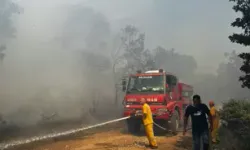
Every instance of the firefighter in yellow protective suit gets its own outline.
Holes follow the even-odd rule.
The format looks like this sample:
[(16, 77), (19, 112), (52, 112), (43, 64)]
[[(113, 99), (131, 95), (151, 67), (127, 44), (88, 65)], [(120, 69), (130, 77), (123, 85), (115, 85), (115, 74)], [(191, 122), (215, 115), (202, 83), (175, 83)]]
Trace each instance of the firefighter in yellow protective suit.
[(153, 149), (157, 149), (158, 148), (156, 140), (154, 136), (153, 125), (153, 119), (151, 110), (149, 105), (147, 104), (145, 99), (143, 99), (141, 100), (142, 108), (143, 122), (146, 134), (147, 137), (149, 142), (149, 146)]
[(212, 117), (213, 126), (212, 130), (213, 129), (211, 134), (212, 138), (212, 142), (215, 143), (219, 142), (218, 134), (219, 122), (219, 118), (220, 120), (219, 115), (217, 109), (216, 110), (215, 105), (213, 101), (209, 101), (210, 111), (210, 113)]

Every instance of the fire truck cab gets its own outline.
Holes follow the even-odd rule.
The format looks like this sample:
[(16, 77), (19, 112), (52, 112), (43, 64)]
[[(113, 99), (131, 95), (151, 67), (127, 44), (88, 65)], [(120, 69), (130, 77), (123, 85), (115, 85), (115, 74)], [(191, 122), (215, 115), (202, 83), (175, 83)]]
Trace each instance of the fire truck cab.
[[(183, 114), (186, 107), (191, 101), (191, 97), (193, 93), (193, 87), (184, 83), (181, 83), (176, 76), (161, 69), (157, 70), (146, 71), (144, 74), (140, 70), (135, 74), (129, 75), (127, 80), (124, 79), (122, 83), (123, 87), (123, 91), (125, 92), (125, 96), (123, 101), (124, 107), (123, 116), (129, 116), (133, 113), (141, 113), (142, 109), (142, 105), (140, 103), (141, 99), (145, 99), (150, 106), (153, 116), (154, 122), (172, 131), (172, 132), (176, 132), (180, 125), (181, 121), (183, 118)], [(129, 133), (135, 133), (139, 131), (143, 120), (139, 117), (134, 117), (127, 120), (127, 125)]]

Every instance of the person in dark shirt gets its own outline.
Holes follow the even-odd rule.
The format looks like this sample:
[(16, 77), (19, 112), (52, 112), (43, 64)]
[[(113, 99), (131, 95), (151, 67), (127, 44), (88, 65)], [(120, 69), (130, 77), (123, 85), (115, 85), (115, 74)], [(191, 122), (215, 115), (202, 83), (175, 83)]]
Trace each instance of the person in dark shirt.
[[(184, 126), (183, 135), (185, 135), (187, 130), (188, 118), (190, 116), (191, 116), (192, 124), (192, 130), (193, 146), (193, 150), (200, 150), (201, 145), (201, 141), (202, 139), (202, 144), (203, 150), (208, 150), (209, 148), (209, 131), (207, 119), (206, 114), (208, 117), (211, 125), (212, 123), (211, 116), (209, 108), (205, 105), (206, 104), (201, 103), (201, 99), (199, 95), (194, 95), (193, 98), (193, 105), (189, 105), (186, 109), (185, 111), (184, 122)], [(210, 129), (211, 131), (211, 127), (210, 125)]]

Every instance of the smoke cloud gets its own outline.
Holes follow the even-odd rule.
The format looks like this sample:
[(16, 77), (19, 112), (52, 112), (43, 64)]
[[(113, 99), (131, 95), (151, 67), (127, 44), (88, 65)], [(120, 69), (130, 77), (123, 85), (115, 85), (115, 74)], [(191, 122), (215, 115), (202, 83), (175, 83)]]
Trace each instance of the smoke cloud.
[[(231, 44), (227, 37), (232, 31), (228, 28), (234, 16), (231, 12), (231, 6), (226, 2), (215, 3), (219, 6), (214, 8), (213, 1), (205, 3), (196, 1), (186, 3), (160, 0), (156, 2), (142, 0), (134, 1), (130, 0), (122, 1), (112, 0), (108, 1), (86, 0), (82, 1), (56, 0), (51, 1), (45, 0), (20, 0), (15, 2), (23, 9), (23, 13), (11, 17), (13, 27), (16, 29), (15, 38), (6, 40), (7, 49), (0, 70), (0, 112), (4, 118), (22, 126), (33, 125), (42, 120), (42, 115), (50, 116), (56, 112), (60, 120), (78, 119), (97, 109), (99, 118), (112, 117), (112, 111), (121, 110), (122, 94), (119, 95), (119, 106), (114, 106), (114, 81), (112, 73), (112, 64), (111, 53), (118, 48), (117, 37), (124, 26), (131, 24), (139, 28), (146, 36), (145, 47), (152, 50), (159, 46), (169, 49), (174, 48), (176, 53), (174, 57), (169, 57), (168, 61), (163, 61), (166, 65), (158, 64), (176, 73), (191, 84), (195, 85), (198, 93), (204, 94), (204, 99), (216, 98), (225, 99), (243, 92), (247, 98), (247, 90), (243, 91), (238, 83), (236, 88), (218, 93), (217, 87), (223, 77), (218, 78), (218, 72), (219, 64), (225, 60), (224, 52), (231, 52), (234, 48), (239, 52), (244, 51), (244, 48)], [(226, 84), (240, 75), (236, 75), (223, 81), (223, 85), (219, 89), (225, 89), (232, 84)], [(182, 65), (190, 61), (190, 65), (175, 67), (180, 61)], [(226, 78), (230, 74), (226, 72), (222, 75)], [(215, 18), (208, 14), (216, 12)], [(240, 91), (230, 95), (234, 91)]]

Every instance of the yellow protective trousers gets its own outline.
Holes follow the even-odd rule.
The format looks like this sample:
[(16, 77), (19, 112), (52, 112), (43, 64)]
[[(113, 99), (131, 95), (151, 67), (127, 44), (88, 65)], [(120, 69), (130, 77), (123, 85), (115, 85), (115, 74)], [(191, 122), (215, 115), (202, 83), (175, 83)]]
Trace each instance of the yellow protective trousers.
[(218, 134), (218, 129), (213, 129), (212, 133), (211, 134), (212, 140), (215, 144), (216, 143), (219, 141)]
[(154, 138), (153, 124), (146, 124), (148, 125), (144, 125), (145, 130), (147, 138), (148, 138), (149, 144), (151, 146), (156, 147), (157, 145), (157, 143), (155, 137)]
[(212, 140), (212, 141), (216, 143), (217, 142), (219, 141), (218, 133), (219, 125), (219, 119), (217, 118), (213, 118), (213, 130), (211, 134)]

